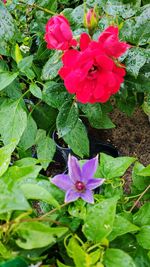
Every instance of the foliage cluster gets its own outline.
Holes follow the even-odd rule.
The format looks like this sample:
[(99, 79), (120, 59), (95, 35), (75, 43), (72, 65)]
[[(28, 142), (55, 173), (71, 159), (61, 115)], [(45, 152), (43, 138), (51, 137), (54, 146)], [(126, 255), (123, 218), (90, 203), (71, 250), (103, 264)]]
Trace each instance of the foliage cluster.
[[(50, 183), (44, 172), (53, 159), (56, 149), (55, 141), (51, 138), (54, 129), (57, 129), (58, 133), (71, 148), (75, 154), (82, 158), (89, 155), (89, 144), (88, 135), (83, 120), (86, 117), (92, 127), (99, 129), (116, 127), (107, 115), (113, 108), (110, 101), (105, 104), (84, 104), (76, 103), (73, 98), (66, 90), (58, 74), (61, 65), (60, 52), (47, 50), (43, 37), (47, 20), (54, 14), (62, 12), (70, 22), (75, 37), (84, 31), (88, 31), (84, 27), (83, 21), (85, 4), (79, 0), (26, 0), (8, 0), (6, 6), (0, 1), (0, 145), (0, 256), (1, 266), (20, 266), (24, 267), (41, 262), (41, 266), (78, 267), (88, 266), (107, 267), (150, 267), (150, 215), (149, 190), (150, 166), (145, 167), (134, 158), (128, 157), (113, 158), (104, 154), (100, 154), (100, 163), (95, 177), (101, 177), (107, 179), (100, 194), (95, 194), (95, 204), (91, 205), (79, 200), (70, 204), (64, 204), (64, 193), (56, 187)], [(100, 32), (110, 25), (118, 25), (121, 39), (131, 44), (132, 47), (121, 60), (126, 65), (127, 73), (124, 84), (118, 94), (113, 97), (116, 106), (128, 115), (131, 115), (135, 107), (140, 104), (148, 115), (149, 109), (150, 64), (149, 59), (150, 51), (149, 47), (150, 35), (150, 5), (148, 0), (134, 0), (130, 1), (118, 0), (86, 0), (86, 8), (93, 8), (97, 3), (97, 8), (100, 18), (97, 29), (92, 37), (96, 39)], [(123, 191), (123, 175), (130, 165), (132, 166), (132, 189), (129, 196)], [(145, 202), (137, 211), (137, 204), (141, 199)], [(35, 208), (35, 203), (39, 206)]]

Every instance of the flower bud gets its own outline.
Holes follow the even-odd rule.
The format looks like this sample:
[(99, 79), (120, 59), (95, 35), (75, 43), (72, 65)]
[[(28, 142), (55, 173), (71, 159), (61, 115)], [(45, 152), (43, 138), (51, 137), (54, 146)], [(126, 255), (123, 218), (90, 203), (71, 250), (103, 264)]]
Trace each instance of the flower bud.
[(96, 12), (95, 8), (93, 9), (89, 9), (88, 11), (84, 16), (84, 25), (87, 29), (88, 28), (90, 34), (93, 33), (93, 32), (98, 25), (98, 14)]
[(73, 39), (72, 31), (71, 30), (68, 20), (62, 15), (56, 15), (49, 19), (49, 20), (46, 25), (45, 41), (47, 42), (47, 48), (49, 49), (64, 50), (68, 50), (70, 47), (78, 45), (75, 39)]

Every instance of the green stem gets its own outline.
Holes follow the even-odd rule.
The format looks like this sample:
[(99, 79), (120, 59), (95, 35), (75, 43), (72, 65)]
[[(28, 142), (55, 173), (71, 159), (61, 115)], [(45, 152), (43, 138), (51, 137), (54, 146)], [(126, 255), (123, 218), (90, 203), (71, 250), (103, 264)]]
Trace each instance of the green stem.
[(29, 116), (31, 116), (36, 107), (43, 101), (41, 100), (39, 100), (33, 107), (29, 114)]
[(43, 8), (35, 4), (32, 4), (34, 5), (30, 5), (40, 10), (50, 14), (52, 15), (56, 15), (56, 13), (46, 8)]
[(45, 215), (43, 215), (38, 218), (44, 218), (59, 210), (64, 207), (68, 205), (70, 203), (68, 202), (66, 203), (65, 203), (60, 206), (59, 207), (54, 209), (49, 212), (44, 214)]
[[(52, 15), (56, 15), (56, 13), (46, 8), (41, 7), (36, 4), (28, 4), (30, 7), (36, 8), (47, 13)], [(20, 0), (19, 2), (22, 4), (23, 4), (27, 5), (26, 4), (25, 2)]]
[(144, 195), (150, 188), (150, 185), (147, 187), (146, 188), (140, 195), (139, 198), (135, 201), (133, 205), (129, 211), (131, 213), (136, 206), (139, 202), (140, 200)]
[[(8, 222), (0, 226), (2, 227), (0, 228), (7, 229), (5, 232), (9, 232), (9, 233), (14, 229), (15, 225), (23, 222), (27, 222), (40, 221), (48, 221), (56, 224), (59, 225), (61, 224), (62, 226), (62, 223), (58, 222), (54, 220), (49, 219), (51, 218), (45, 218), (50, 215), (58, 210), (59, 210), (69, 204), (69, 202), (68, 202), (66, 203), (65, 203), (47, 213), (46, 213), (43, 215), (39, 217), (35, 218), (24, 219), (18, 220), (18, 218), (17, 218), (14, 220)], [(31, 211), (27, 212), (26, 215), (28, 212), (28, 215)], [(67, 226), (65, 225), (63, 223), (63, 226)], [(23, 216), (25, 214), (24, 212)]]
[(26, 94), (30, 92), (29, 88), (25, 93), (21, 95), (22, 96), (18, 99), (18, 103), (19, 102), (23, 99)]

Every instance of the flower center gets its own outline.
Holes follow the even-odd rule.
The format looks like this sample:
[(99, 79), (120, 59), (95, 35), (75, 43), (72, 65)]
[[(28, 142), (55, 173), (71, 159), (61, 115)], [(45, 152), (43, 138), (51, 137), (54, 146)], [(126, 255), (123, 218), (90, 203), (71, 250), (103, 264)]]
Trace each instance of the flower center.
[(84, 191), (85, 189), (85, 184), (84, 186), (83, 182), (79, 181), (77, 181), (75, 185), (76, 189), (79, 191)]
[(95, 65), (94, 65), (89, 69), (88, 74), (88, 78), (92, 79), (95, 78), (96, 78), (98, 69), (99, 68)]

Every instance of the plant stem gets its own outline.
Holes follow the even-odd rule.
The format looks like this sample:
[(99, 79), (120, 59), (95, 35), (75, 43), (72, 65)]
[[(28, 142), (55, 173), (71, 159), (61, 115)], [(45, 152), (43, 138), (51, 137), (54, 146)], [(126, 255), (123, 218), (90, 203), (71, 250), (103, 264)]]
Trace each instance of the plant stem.
[(18, 224), (24, 222), (42, 221), (49, 221), (58, 225), (60, 225), (60, 224), (64, 226), (67, 226), (63, 224), (54, 220), (49, 219), (51, 218), (45, 218), (50, 215), (58, 210), (59, 210), (69, 204), (69, 202), (63, 204), (59, 207), (54, 209), (47, 213), (46, 213), (43, 215), (39, 217), (35, 218), (24, 219), (18, 220), (16, 217), (16, 220), (13, 220), (6, 223), (0, 226), (3, 228), (8, 227), (10, 224), (11, 226), (11, 231), (14, 227), (11, 225), (15, 224)]
[(140, 194), (139, 198), (135, 201), (133, 205), (129, 211), (131, 213), (136, 206), (140, 200), (144, 195), (150, 188), (150, 184), (147, 188), (146, 186), (146, 189)]
[(58, 210), (59, 210), (69, 204), (69, 202), (63, 204), (59, 207), (54, 209), (49, 212), (44, 214), (45, 215), (43, 215), (38, 218), (44, 218), (50, 215)]
[(30, 5), (40, 10), (50, 14), (53, 15), (57, 14), (56, 13), (46, 8), (43, 8), (35, 4), (32, 4), (34, 5)]
[[(52, 15), (56, 15), (56, 13), (46, 8), (41, 7), (36, 4), (29, 4), (27, 5), (34, 8), (34, 7), (40, 10), (50, 14)], [(20, 0), (19, 2), (22, 4), (26, 4), (25, 5), (27, 4), (25, 2)]]

